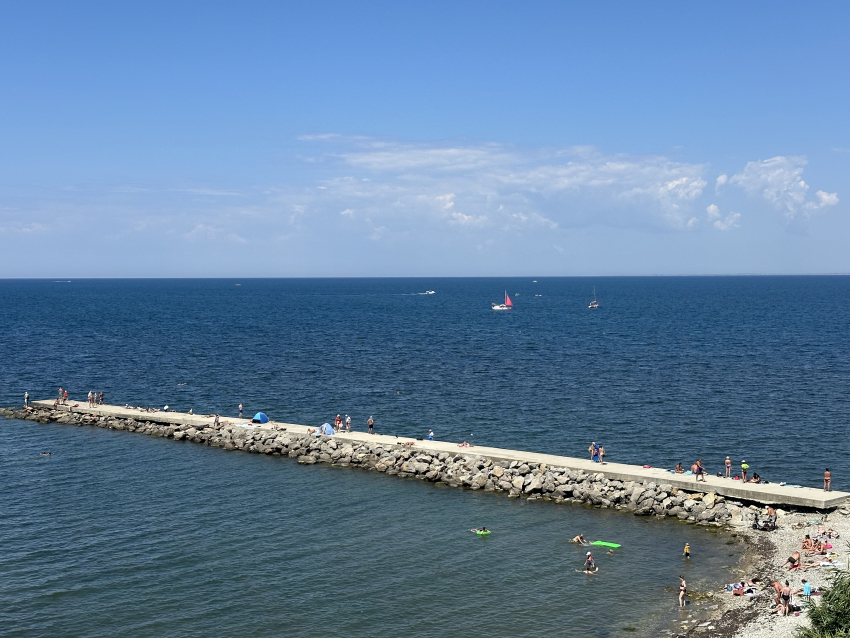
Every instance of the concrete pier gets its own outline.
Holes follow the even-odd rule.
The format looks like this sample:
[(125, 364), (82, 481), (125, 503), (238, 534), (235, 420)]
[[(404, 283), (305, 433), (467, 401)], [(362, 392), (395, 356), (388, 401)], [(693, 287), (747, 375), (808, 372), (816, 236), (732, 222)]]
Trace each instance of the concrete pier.
[[(452, 455), (462, 454), (481, 456), (494, 461), (516, 461), (522, 463), (533, 463), (590, 474), (601, 474), (608, 479), (626, 482), (667, 484), (687, 492), (708, 494), (712, 493), (729, 498), (768, 505), (828, 510), (843, 504), (850, 498), (850, 493), (837, 491), (827, 492), (815, 488), (782, 486), (775, 483), (765, 484), (744, 483), (714, 476), (707, 476), (706, 482), (696, 482), (694, 476), (671, 473), (667, 470), (615, 463), (595, 463), (589, 460), (539, 453), (479, 446), (460, 448), (456, 443), (420, 440), (390, 435), (372, 435), (362, 432), (351, 432), (328, 437), (352, 443), (357, 442), (390, 446), (411, 443), (414, 451), (437, 455), (441, 453)], [(189, 426), (200, 430), (212, 426), (215, 417), (172, 412), (150, 412), (110, 405), (90, 407), (84, 402), (70, 402), (65, 406), (59, 406), (60, 410), (119, 419), (129, 419), (176, 426)], [(262, 425), (252, 424), (250, 419), (222, 418), (220, 423), (272, 431), (284, 429), (289, 433), (307, 435), (309, 427), (297, 424), (274, 422)], [(53, 409), (54, 401), (33, 401), (34, 408)]]

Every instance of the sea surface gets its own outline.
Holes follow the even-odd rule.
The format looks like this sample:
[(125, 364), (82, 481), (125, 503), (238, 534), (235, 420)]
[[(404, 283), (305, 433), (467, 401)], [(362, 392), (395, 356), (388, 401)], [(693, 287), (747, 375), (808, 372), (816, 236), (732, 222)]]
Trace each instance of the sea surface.
[[(766, 480), (819, 486), (825, 466), (832, 470), (834, 488), (850, 489), (848, 473), (850, 394), (850, 276), (779, 277), (718, 277), (443, 279), (78, 280), (74, 281), (0, 280), (0, 405), (21, 405), (25, 390), (34, 398), (54, 398), (60, 385), (81, 402), (89, 390), (104, 391), (108, 403), (162, 407), (235, 416), (240, 401), (248, 413), (263, 411), (277, 421), (316, 425), (350, 413), (356, 430), (372, 415), (380, 433), (423, 437), (432, 428), (437, 438), (582, 457), (593, 440), (605, 445), (608, 460), (672, 468), (679, 461), (688, 466), (700, 457), (710, 472), (720, 471), (727, 454), (738, 468), (743, 459)], [(515, 306), (510, 312), (491, 311), (490, 302), (501, 302), (507, 289)], [(587, 309), (595, 286), (601, 308)]]
[[(89, 390), (106, 392), (106, 402), (235, 415), (238, 403), (280, 421), (315, 425), (349, 413), (357, 430), (373, 415), (379, 433), (424, 437), (431, 428), (438, 439), (581, 456), (592, 440), (603, 443), (612, 461), (667, 467), (701, 458), (712, 473), (728, 454), (770, 480), (819, 486), (824, 467), (831, 467), (836, 489), (848, 489), (850, 349), (850, 277), (727, 277), (452, 279), (0, 280), (0, 406), (20, 406), (25, 390), (34, 398), (53, 398), (60, 385), (81, 403)], [(350, 469), (299, 466), (290, 460), (213, 449), (121, 432), (7, 420), (0, 421), (0, 636), (408, 635), (587, 636), (654, 635), (676, 618), (677, 575), (684, 572), (692, 588), (706, 590), (726, 582), (741, 550), (731, 538), (688, 525), (575, 506), (517, 500)], [(577, 533), (624, 544), (613, 556), (601, 555), (599, 576), (579, 574), (584, 552), (566, 540)], [(509, 313), (489, 310), (507, 290), (515, 305)], [(466, 530), (484, 524), (495, 532), (484, 540)], [(695, 549), (689, 565), (680, 556), (685, 540)], [(601, 308), (587, 309), (595, 286)]]
[[(298, 636), (430, 637), (435, 636), (653, 636), (690, 613), (676, 610), (678, 575), (683, 574), (696, 592), (733, 579), (723, 565), (734, 565), (742, 550), (728, 536), (676, 522), (655, 520), (612, 511), (511, 499), (506, 496), (451, 488), (354, 469), (298, 465), (292, 460), (224, 450), (117, 431), (0, 419), (0, 539), (0, 634), (5, 637)], [(580, 574), (586, 548), (567, 542), (577, 532), (624, 545), (611, 556), (598, 552), (599, 575)], [(493, 530), (489, 538), (478, 537), (467, 530), (484, 525)], [(691, 542), (693, 557), (686, 563), (681, 554), (685, 541)]]

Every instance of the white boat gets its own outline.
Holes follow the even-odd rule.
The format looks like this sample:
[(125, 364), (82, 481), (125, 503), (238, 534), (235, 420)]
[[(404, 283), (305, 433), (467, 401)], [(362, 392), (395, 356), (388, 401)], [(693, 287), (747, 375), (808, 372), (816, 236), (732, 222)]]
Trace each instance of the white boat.
[(599, 304), (594, 287), (593, 289), (593, 293), (594, 299), (590, 303), (588, 307), (588, 308), (592, 309), (599, 308)]
[(423, 294), (430, 295), (435, 294), (435, 292), (434, 290), (430, 290), (428, 291), (427, 291)]
[(510, 310), (513, 305), (505, 290), (505, 301), (501, 304), (491, 303), (492, 310)]

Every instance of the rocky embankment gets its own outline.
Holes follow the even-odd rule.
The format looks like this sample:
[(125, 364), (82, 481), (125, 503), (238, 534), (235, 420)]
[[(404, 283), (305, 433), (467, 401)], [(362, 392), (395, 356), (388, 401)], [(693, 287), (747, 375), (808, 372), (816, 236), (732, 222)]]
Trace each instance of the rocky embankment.
[(457, 487), (504, 493), (511, 497), (589, 504), (601, 508), (612, 508), (646, 516), (673, 517), (698, 524), (750, 526), (759, 508), (710, 493), (692, 493), (661, 483), (612, 480), (600, 473), (589, 473), (535, 463), (500, 460), (475, 454), (470, 448), (456, 454), (427, 452), (407, 444), (391, 445), (354, 441), (343, 435), (318, 437), (266, 428), (249, 428), (228, 424), (200, 429), (187, 425), (176, 425), (145, 420), (143, 413), (138, 420), (46, 409), (6, 411), (7, 416), (20, 419), (121, 430), (222, 448), (291, 458), (302, 464), (322, 463), (342, 467), (355, 467)]

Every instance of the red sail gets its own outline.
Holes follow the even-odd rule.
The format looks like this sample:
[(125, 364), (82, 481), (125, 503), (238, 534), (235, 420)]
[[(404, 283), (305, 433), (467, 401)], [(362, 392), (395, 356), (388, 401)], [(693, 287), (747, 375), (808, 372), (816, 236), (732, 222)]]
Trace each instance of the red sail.
[(512, 307), (513, 304), (512, 303), (506, 292), (505, 295), (505, 305), (509, 307)]

